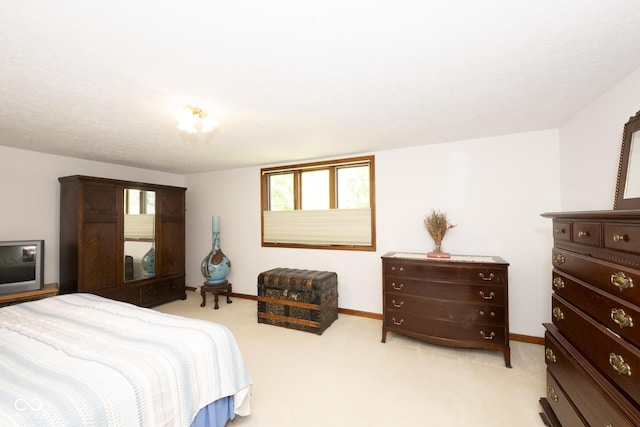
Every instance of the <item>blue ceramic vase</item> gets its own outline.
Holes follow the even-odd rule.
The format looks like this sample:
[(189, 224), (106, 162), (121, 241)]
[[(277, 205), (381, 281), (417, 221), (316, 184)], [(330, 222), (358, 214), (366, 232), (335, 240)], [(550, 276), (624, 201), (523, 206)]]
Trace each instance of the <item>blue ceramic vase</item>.
[(155, 276), (155, 242), (149, 251), (143, 256), (142, 261), (142, 265), (147, 274), (147, 277), (151, 277)]
[(216, 284), (223, 283), (226, 279), (231, 267), (231, 263), (229, 259), (222, 251), (220, 247), (219, 217), (215, 216), (213, 217), (212, 232), (212, 250), (203, 260), (201, 264), (201, 271), (208, 284)]

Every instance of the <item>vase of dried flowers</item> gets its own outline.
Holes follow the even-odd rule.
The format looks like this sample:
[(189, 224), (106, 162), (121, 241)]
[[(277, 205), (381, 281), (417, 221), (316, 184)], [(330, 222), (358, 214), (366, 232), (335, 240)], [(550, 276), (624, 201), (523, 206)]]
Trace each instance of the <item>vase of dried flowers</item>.
[(435, 244), (434, 250), (426, 255), (431, 258), (450, 258), (450, 254), (442, 251), (442, 241), (447, 231), (456, 226), (449, 223), (447, 219), (446, 214), (438, 211), (432, 210), (430, 215), (426, 216), (424, 219), (424, 225), (432, 238)]

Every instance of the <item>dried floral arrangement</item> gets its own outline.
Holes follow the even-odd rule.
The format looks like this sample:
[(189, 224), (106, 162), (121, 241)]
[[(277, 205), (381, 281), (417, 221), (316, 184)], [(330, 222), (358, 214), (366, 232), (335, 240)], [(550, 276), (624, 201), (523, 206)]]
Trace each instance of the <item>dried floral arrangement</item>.
[(424, 225), (434, 241), (436, 245), (434, 251), (436, 253), (442, 252), (441, 245), (443, 238), (447, 231), (456, 226), (448, 222), (446, 214), (438, 211), (432, 210), (430, 215), (426, 216), (424, 219)]

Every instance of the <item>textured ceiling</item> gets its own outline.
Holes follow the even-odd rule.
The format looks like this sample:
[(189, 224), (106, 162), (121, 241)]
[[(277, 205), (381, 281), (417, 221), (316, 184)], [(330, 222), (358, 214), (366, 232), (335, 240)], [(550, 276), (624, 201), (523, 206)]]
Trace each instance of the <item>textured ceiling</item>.
[[(640, 65), (640, 0), (539, 0), (535, 1), (419, 0), (330, 0), (316, 1), (270, 0), (189, 1), (147, 0), (3, 0), (0, 9), (0, 145), (183, 174), (342, 155), (557, 127)], [(173, 115), (177, 107), (187, 104), (202, 107), (221, 122), (221, 128), (207, 140), (191, 140), (178, 133)]]

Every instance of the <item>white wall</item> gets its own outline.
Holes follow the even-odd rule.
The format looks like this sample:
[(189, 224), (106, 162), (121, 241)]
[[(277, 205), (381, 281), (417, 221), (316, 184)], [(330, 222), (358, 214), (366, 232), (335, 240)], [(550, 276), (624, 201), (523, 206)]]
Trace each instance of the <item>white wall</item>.
[(364, 154), (376, 154), (377, 252), (361, 252), (264, 248), (260, 246), (260, 208), (259, 167), (184, 176), (0, 147), (0, 160), (0, 240), (41, 239), (46, 240), (45, 281), (58, 281), (59, 177), (78, 174), (187, 187), (187, 285), (198, 286), (204, 281), (198, 265), (210, 249), (211, 215), (221, 215), (222, 248), (232, 261), (231, 279), (236, 292), (255, 295), (258, 272), (279, 266), (331, 270), (339, 274), (340, 308), (381, 313), (381, 284), (380, 257), (387, 251), (427, 252), (433, 245), (420, 221), (431, 208), (446, 211), (456, 226), (444, 239), (444, 249), (453, 253), (500, 255), (510, 263), (510, 321), (512, 333), (542, 337), (541, 323), (550, 321), (549, 255), (552, 244), (549, 221), (538, 216), (545, 211), (608, 209), (612, 208), (623, 124), (639, 110), (640, 68), (558, 129)]
[(44, 278), (47, 283), (59, 281), (59, 186), (58, 177), (73, 175), (84, 175), (179, 186), (184, 186), (184, 176), (115, 165), (46, 154), (0, 146), (0, 223), (0, 241), (12, 240), (45, 239), (45, 267)]
[(552, 246), (550, 224), (539, 216), (542, 212), (559, 209), (558, 135), (555, 130), (536, 132), (371, 153), (376, 157), (377, 252), (262, 248), (260, 244), (260, 183), (259, 168), (246, 168), (186, 176), (187, 196), (187, 283), (197, 287), (204, 279), (200, 272), (200, 263), (211, 247), (211, 215), (221, 215), (221, 247), (232, 263), (230, 278), (236, 292), (253, 295), (257, 294), (257, 275), (262, 271), (277, 267), (303, 268), (336, 271), (339, 279), (339, 307), (377, 313), (382, 311), (380, 256), (389, 251), (428, 252), (434, 244), (422, 224), (423, 217), (432, 209), (446, 211), (451, 222), (458, 225), (445, 236), (443, 247), (445, 251), (460, 254), (499, 255), (510, 262), (510, 332), (539, 337), (543, 335), (542, 323), (548, 320), (550, 301), (550, 270), (549, 253)]
[(614, 87), (569, 120), (559, 129), (560, 141), (560, 154), (562, 210), (609, 210), (613, 208), (616, 179), (624, 125), (640, 108), (640, 67)]

